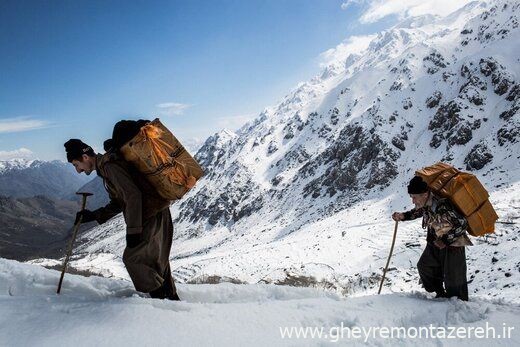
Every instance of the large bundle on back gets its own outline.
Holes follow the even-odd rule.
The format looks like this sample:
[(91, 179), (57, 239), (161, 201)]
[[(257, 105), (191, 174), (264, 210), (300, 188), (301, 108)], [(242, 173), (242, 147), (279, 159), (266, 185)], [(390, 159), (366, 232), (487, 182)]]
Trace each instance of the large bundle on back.
[(176, 200), (181, 198), (190, 189), (196, 184), (197, 180), (203, 176), (203, 171), (201, 167), (182, 145), (178, 140), (157, 118), (150, 122), (146, 122), (130, 140), (118, 147), (125, 160), (133, 164), (149, 181), (163, 198), (170, 200)]
[(444, 198), (448, 198), (465, 217), (468, 221), (469, 233), (474, 236), (481, 236), (485, 234), (494, 232), (495, 224), (498, 217), (489, 200), (489, 194), (477, 178), (477, 177), (469, 173), (462, 172), (450, 165), (441, 162), (417, 171), (416, 175), (422, 177), (429, 187), (432, 192)]

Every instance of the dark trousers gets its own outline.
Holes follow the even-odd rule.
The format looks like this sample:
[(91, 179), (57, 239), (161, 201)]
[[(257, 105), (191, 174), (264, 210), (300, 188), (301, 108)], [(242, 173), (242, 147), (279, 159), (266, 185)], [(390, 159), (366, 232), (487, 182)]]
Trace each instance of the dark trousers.
[(173, 296), (176, 292), (174, 281), (171, 275), (169, 256), (172, 244), (173, 232), (173, 225), (169, 208), (166, 208), (153, 217), (146, 220), (143, 224), (143, 240), (140, 244), (133, 248), (126, 247), (123, 254), (123, 261), (133, 283), (137, 291), (148, 293), (163, 287)]
[(433, 245), (428, 243), (417, 264), (418, 271), (424, 288), (429, 292), (435, 292), (441, 295), (445, 293), (447, 297), (455, 296), (462, 300), (468, 301), (468, 292), (466, 272), (466, 266), (465, 247), (446, 247), (440, 249)]

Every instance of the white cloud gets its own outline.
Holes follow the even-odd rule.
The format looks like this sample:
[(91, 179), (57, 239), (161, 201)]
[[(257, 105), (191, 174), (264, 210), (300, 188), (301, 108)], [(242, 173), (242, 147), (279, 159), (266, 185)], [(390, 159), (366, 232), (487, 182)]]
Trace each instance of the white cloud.
[(341, 9), (344, 10), (345, 10), (352, 5), (357, 4), (359, 4), (363, 2), (363, 0), (349, 0), (347, 1), (342, 3), (341, 5)]
[[(366, 0), (362, 2), (368, 5), (360, 18), (360, 23), (374, 23), (387, 16), (392, 15), (396, 15), (402, 19), (410, 17), (429, 14), (434, 15), (439, 15), (444, 16), (458, 9), (471, 1), (472, 0)], [(355, 0), (351, 0), (341, 5), (342, 9), (346, 8), (353, 4), (360, 4), (362, 1)]]
[(157, 104), (156, 106), (159, 110), (159, 114), (166, 116), (174, 116), (183, 114), (184, 110), (185, 110), (193, 105), (178, 103), (172, 102), (169, 102), (165, 103)]
[(27, 131), (44, 128), (50, 125), (48, 122), (42, 120), (34, 119), (30, 117), (18, 117), (14, 118), (8, 118), (0, 120), (0, 133), (10, 133)]
[(4, 160), (17, 159), (23, 158), (28, 159), (32, 157), (34, 153), (30, 150), (26, 148), (21, 148), (11, 151), (0, 151), (0, 160)]
[(204, 143), (205, 139), (203, 139), (199, 137), (193, 137), (186, 139), (181, 141), (181, 142), (186, 149), (187, 149), (190, 154), (195, 155), (200, 148)]
[(217, 118), (217, 120), (216, 124), (219, 129), (226, 129), (233, 130), (233, 131), (238, 129), (246, 123), (251, 120), (255, 117), (255, 114), (246, 114), (242, 115), (232, 116), (227, 117), (223, 117)]
[(339, 61), (344, 61), (349, 54), (356, 54), (361, 52), (367, 48), (369, 44), (377, 35), (373, 34), (374, 35), (352, 36), (350, 37), (338, 45), (334, 48), (328, 50), (320, 54), (319, 58), (321, 62), (319, 66), (323, 67), (327, 66), (334, 62)]

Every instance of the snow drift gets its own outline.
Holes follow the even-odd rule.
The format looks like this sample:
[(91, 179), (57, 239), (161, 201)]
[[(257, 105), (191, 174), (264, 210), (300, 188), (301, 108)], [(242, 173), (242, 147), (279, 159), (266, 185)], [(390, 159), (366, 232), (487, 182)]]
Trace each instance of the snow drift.
[[(520, 343), (520, 336), (514, 329), (509, 339), (427, 339), (367, 337), (353, 338), (341, 337), (337, 328), (401, 327), (405, 328), (430, 327), (495, 327), (497, 335), (502, 333), (503, 326), (518, 327), (520, 322), (520, 307), (500, 301), (479, 299), (472, 302), (463, 302), (453, 299), (432, 299), (421, 293), (395, 294), (346, 298), (313, 289), (266, 285), (239, 285), (226, 283), (214, 285), (179, 285), (179, 295), (185, 301), (175, 302), (140, 297), (128, 281), (102, 278), (66, 275), (61, 295), (55, 294), (60, 272), (0, 258), (0, 345), (9, 346), (33, 345), (44, 346), (141, 346), (145, 345), (162, 346), (205, 346), (209, 345), (230, 346), (258, 346), (321, 345), (330, 343), (379, 346), (383, 343), (403, 346), (420, 344), (424, 346), (456, 345), (465, 346), (514, 345)], [(323, 328), (322, 337), (287, 336), (290, 327), (308, 327)]]

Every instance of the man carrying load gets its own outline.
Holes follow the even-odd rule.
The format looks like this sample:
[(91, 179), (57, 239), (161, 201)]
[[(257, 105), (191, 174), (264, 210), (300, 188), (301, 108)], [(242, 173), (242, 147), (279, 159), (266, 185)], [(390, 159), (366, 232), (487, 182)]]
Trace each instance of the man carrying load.
[(416, 172), (416, 176), (412, 178), (408, 186), (408, 192), (415, 206), (412, 210), (405, 212), (394, 212), (392, 218), (396, 221), (406, 221), (423, 217), (422, 227), (427, 230), (427, 244), (417, 264), (420, 279), (426, 291), (436, 293), (436, 297), (450, 297), (455, 296), (464, 301), (468, 300), (465, 247), (472, 245), (466, 231), (475, 236), (481, 236), (485, 234), (494, 232), (494, 224), (498, 217), (488, 199), (489, 195), (483, 186), (474, 175), (462, 172), (447, 164), (439, 163)]
[[(126, 225), (126, 247), (123, 254), (123, 262), (137, 291), (149, 293), (152, 298), (179, 300), (171, 273), (169, 258), (173, 235), (173, 225), (169, 207), (172, 201), (180, 198), (202, 174), (200, 167), (178, 142), (175, 142), (175, 155), (171, 155), (162, 149), (166, 146), (170, 149), (170, 143), (177, 140), (157, 119), (153, 122), (145, 121), (121, 121), (115, 125), (112, 139), (105, 141), (105, 149), (109, 150), (103, 155), (95, 153), (90, 146), (77, 139), (71, 139), (64, 144), (68, 161), (72, 163), (78, 173), (84, 172), (88, 175), (95, 170), (104, 181), (104, 185), (109, 194), (110, 202), (105, 206), (94, 211), (84, 210), (77, 214), (77, 221), (82, 215), (82, 223), (96, 221), (101, 224), (123, 211)], [(159, 153), (161, 159), (154, 163), (153, 172), (155, 180), (160, 179), (162, 186), (158, 186), (132, 162), (127, 160), (122, 149), (130, 144), (135, 149), (140, 149), (144, 154), (133, 152), (134, 158), (138, 159)], [(197, 171), (193, 176), (183, 163), (189, 162)], [(147, 130), (157, 135), (153, 138), (146, 138)], [(188, 176), (190, 184), (178, 181)], [(146, 146), (155, 145), (154, 152)], [(167, 141), (163, 141), (164, 136), (168, 137)]]
[(436, 293), (436, 297), (449, 297), (456, 296), (462, 300), (468, 300), (468, 293), (466, 273), (466, 259), (464, 246), (473, 245), (466, 234), (467, 223), (464, 217), (457, 213), (451, 204), (447, 199), (441, 199), (430, 192), (426, 183), (419, 176), (415, 176), (408, 186), (408, 192), (415, 206), (412, 210), (403, 213), (395, 212), (391, 217), (396, 221), (406, 221), (423, 217), (422, 227), (427, 229), (427, 244), (417, 264), (420, 278), (426, 291)]

